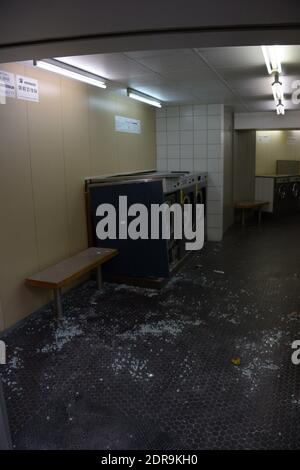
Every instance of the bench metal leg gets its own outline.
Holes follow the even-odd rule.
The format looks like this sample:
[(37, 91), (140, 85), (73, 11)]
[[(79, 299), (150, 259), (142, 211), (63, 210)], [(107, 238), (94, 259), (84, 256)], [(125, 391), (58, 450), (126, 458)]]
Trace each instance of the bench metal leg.
[(101, 290), (102, 288), (102, 275), (101, 266), (99, 266), (96, 270), (97, 287), (98, 290)]
[(59, 289), (53, 289), (55, 306), (55, 309), (57, 317), (59, 318), (61, 317), (63, 313), (62, 302), (61, 289), (57, 288)]

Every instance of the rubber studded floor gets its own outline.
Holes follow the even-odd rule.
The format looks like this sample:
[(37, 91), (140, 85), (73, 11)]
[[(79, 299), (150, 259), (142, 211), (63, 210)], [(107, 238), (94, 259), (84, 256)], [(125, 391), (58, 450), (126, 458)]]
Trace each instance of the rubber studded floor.
[[(64, 299), (64, 318), (57, 324), (49, 306), (36, 313), (2, 336), (8, 346), (8, 365), (1, 367), (14, 447), (20, 449), (300, 449), (300, 367), (291, 363), (291, 341), (300, 338), (300, 218), (294, 217), (276, 221), (265, 221), (261, 226), (235, 227), (228, 232), (222, 243), (208, 243), (202, 251), (190, 257), (179, 273), (161, 291), (118, 285), (105, 284), (103, 292), (97, 293), (93, 280), (88, 282), (70, 292)], [(240, 359), (240, 365), (233, 365), (232, 359)]]

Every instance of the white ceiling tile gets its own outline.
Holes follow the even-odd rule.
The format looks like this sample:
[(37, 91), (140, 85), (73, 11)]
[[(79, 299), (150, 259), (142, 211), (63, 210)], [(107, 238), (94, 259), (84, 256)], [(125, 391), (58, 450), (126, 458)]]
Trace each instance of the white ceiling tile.
[(71, 57), (65, 57), (58, 59), (71, 65), (78, 67), (111, 80), (127, 80), (128, 78), (149, 73), (149, 70), (142, 65), (120, 53), (114, 53), (110, 54), (102, 54)]
[(146, 67), (150, 70), (163, 74), (168, 72), (172, 72), (177, 70), (188, 69), (198, 70), (201, 69), (205, 70), (208, 68), (199, 57), (192, 49), (178, 49), (176, 50), (170, 50), (168, 54), (164, 52), (157, 51), (157, 54), (136, 59), (138, 63)]
[[(154, 50), (145, 50), (135, 51), (125, 52), (124, 54), (129, 57), (133, 59), (138, 60), (144, 58), (154, 57), (161, 56), (166, 56), (170, 55), (170, 51), (172, 51), (172, 49), (158, 49)], [(190, 49), (175, 49), (173, 50), (178, 52), (176, 53), (181, 53), (181, 51), (186, 51)]]
[[(273, 79), (268, 75), (260, 46), (243, 47), (207, 48), (198, 49), (200, 56), (192, 49), (184, 49), (137, 51), (123, 53), (101, 54), (60, 58), (63, 61), (111, 80), (110, 88), (121, 95), (126, 95), (126, 87), (131, 87), (159, 99), (166, 105), (172, 105), (185, 106), (186, 113), (191, 114), (191, 109), (187, 105), (194, 105), (194, 115), (199, 106), (199, 115), (203, 112), (205, 107), (209, 104), (222, 103), (233, 107), (235, 111), (253, 111), (274, 110), (274, 101), (272, 95), (271, 84)], [(283, 85), (287, 109), (298, 109), (300, 105), (295, 105), (290, 101), (293, 82), (300, 78), (300, 46), (282, 46), (282, 61), (283, 73), (281, 78)]]
[(294, 65), (294, 64), (299, 66), (300, 62), (300, 46), (298, 45), (293, 45), (291, 46), (281, 46), (282, 64), (285, 68), (285, 66)]
[(198, 49), (201, 55), (203, 55), (208, 62), (216, 68), (235, 67), (239, 67), (243, 66), (248, 67), (259, 66), (264, 64), (264, 59), (261, 48), (258, 46), (244, 46), (242, 47), (228, 47), (214, 48)]
[(132, 77), (129, 77), (125, 83), (133, 87), (143, 86), (145, 87), (162, 86), (166, 86), (170, 85), (170, 84), (169, 80), (153, 72), (149, 73)]

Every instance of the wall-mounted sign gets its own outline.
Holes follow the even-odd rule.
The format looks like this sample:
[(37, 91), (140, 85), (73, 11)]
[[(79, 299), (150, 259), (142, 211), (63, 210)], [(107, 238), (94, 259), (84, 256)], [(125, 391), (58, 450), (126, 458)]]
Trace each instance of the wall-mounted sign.
[(0, 70), (0, 96), (4, 97), (8, 97), (15, 98), (16, 94), (15, 89), (15, 78), (13, 73), (11, 73), (4, 71)]
[(271, 140), (271, 136), (269, 135), (259, 135), (257, 140), (259, 144), (260, 143), (269, 143)]
[(17, 97), (20, 99), (38, 102), (39, 100), (38, 80), (32, 78), (19, 75), (16, 75)]
[(287, 142), (288, 145), (296, 145), (297, 141), (296, 137), (288, 137), (286, 142)]
[(140, 134), (141, 132), (141, 121), (139, 120), (134, 119), (126, 117), (119, 116), (115, 116), (115, 130), (119, 132), (122, 132)]

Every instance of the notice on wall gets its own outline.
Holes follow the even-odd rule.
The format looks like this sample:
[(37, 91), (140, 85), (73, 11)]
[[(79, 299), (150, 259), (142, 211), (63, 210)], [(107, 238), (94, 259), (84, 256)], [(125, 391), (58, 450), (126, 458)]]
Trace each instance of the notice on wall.
[(0, 96), (5, 98), (6, 97), (15, 98), (16, 94), (15, 87), (15, 77), (13, 73), (5, 72), (7, 71), (0, 70)]
[(141, 121), (139, 120), (134, 119), (126, 117), (119, 116), (115, 116), (115, 130), (119, 132), (122, 132), (140, 134), (141, 132)]
[(257, 140), (259, 144), (260, 143), (267, 143), (271, 142), (271, 136), (269, 135), (259, 135)]
[(16, 78), (17, 94), (17, 98), (25, 100), (38, 102), (39, 101), (39, 97), (38, 80), (32, 78), (19, 75), (17, 75)]
[(286, 141), (288, 145), (296, 145), (297, 141), (296, 137), (288, 137)]

